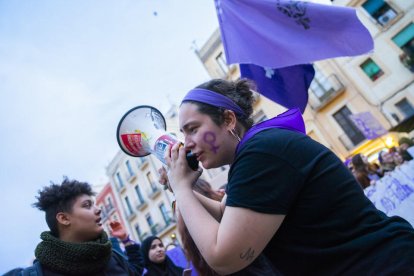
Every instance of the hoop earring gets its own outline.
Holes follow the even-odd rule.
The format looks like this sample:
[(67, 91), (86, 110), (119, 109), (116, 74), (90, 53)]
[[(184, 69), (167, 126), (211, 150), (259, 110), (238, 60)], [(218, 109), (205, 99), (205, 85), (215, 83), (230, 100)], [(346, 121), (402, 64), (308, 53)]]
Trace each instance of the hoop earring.
[(233, 137), (235, 137), (238, 141), (239, 143), (241, 140), (241, 139), (239, 135), (235, 132), (235, 129), (231, 130), (229, 130), (229, 131)]

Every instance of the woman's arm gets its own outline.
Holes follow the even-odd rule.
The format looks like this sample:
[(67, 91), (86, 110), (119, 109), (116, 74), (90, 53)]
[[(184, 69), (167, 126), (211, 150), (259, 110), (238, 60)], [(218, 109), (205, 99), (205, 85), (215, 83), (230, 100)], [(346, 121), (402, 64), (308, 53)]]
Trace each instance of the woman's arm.
[[(195, 191), (194, 192), (194, 193), (197, 198), (201, 203), (214, 218), (218, 221), (220, 221), (222, 217), (224, 210), (226, 200), (226, 196), (225, 194), (221, 202), (214, 200), (203, 195)], [(172, 192), (172, 190), (170, 186), (166, 169), (162, 167), (158, 170), (159, 176), (159, 180), (158, 180), (160, 184), (166, 187)]]
[(220, 222), (222, 218), (224, 212), (225, 204), (227, 196), (225, 195), (222, 200), (221, 202), (214, 200), (202, 195), (194, 190), (194, 194), (199, 201), (205, 209), (209, 212), (211, 216), (213, 216), (216, 221)]
[(207, 262), (214, 270), (220, 274), (228, 274), (233, 273), (242, 269), (251, 263), (261, 252), (276, 232), (283, 221), (285, 215), (273, 215), (255, 212), (248, 209), (232, 207), (226, 207), (222, 219), (220, 223), (206, 210), (190, 189), (181, 189), (176, 191), (176, 197), (181, 214), (190, 233), (201, 253)]

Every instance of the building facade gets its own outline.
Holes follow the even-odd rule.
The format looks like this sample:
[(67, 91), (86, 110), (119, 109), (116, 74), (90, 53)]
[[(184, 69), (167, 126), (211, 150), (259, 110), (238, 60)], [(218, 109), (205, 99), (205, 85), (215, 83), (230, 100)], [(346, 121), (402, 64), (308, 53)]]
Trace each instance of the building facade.
[(111, 186), (121, 207), (122, 213), (132, 237), (137, 241), (141, 241), (147, 237), (153, 235), (159, 236), (166, 244), (174, 242), (175, 234), (175, 220), (173, 216), (171, 208), (172, 198), (170, 193), (162, 189), (162, 186), (158, 182), (158, 170), (161, 166), (160, 162), (150, 155), (145, 157), (137, 158), (129, 156), (119, 151), (107, 168), (107, 174), (110, 179)]
[[(369, 30), (374, 39), (375, 47), (374, 51), (369, 54), (355, 57), (339, 58), (321, 61), (314, 63), (315, 77), (309, 90), (309, 101), (304, 116), (307, 134), (332, 150), (340, 157), (344, 159), (355, 153), (361, 152), (374, 157), (378, 151), (386, 147), (395, 146), (397, 141), (401, 134), (392, 131), (400, 131), (409, 132), (413, 129), (397, 129), (401, 124), (410, 120), (414, 120), (414, 62), (414, 2), (401, 0), (388, 1), (376, 0), (342, 1), (333, 1), (335, 5), (345, 5), (355, 7), (360, 19)], [(227, 65), (225, 58), (219, 30), (216, 30), (208, 40), (196, 53), (199, 58), (212, 78), (236, 79), (241, 76), (237, 65)], [(378, 125), (390, 132), (376, 139), (367, 139), (363, 132), (354, 124), (348, 115), (368, 112)], [(260, 121), (260, 117), (271, 117), (284, 111), (283, 107), (272, 103), (263, 97), (258, 97), (255, 109), (255, 119)]]
[(117, 221), (123, 225), (125, 229), (129, 229), (122, 215), (122, 210), (118, 204), (116, 197), (109, 182), (107, 183), (96, 197), (96, 204), (101, 210), (101, 218), (102, 218), (101, 222), (106, 232), (110, 234), (110, 228), (109, 223), (113, 221)]

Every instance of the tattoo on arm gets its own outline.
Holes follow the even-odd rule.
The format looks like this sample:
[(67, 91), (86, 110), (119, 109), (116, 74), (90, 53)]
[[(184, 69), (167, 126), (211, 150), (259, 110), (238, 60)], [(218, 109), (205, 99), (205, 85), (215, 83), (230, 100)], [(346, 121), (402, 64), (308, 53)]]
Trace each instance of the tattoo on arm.
[(254, 250), (251, 248), (249, 248), (245, 253), (241, 253), (240, 256), (240, 258), (246, 260), (246, 261), (250, 261), (254, 259), (255, 255), (254, 257)]

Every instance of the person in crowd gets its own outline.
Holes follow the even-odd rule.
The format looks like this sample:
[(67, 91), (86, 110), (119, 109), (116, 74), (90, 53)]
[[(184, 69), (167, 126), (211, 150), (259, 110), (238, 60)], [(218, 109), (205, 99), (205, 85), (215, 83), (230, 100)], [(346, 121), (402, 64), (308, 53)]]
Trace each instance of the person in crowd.
[(41, 241), (36, 248), (34, 265), (21, 271), (25, 275), (142, 275), (143, 267), (143, 259), (140, 252), (140, 246), (129, 239), (125, 231), (119, 223), (112, 223), (112, 235), (123, 240), (128, 258), (126, 258), (113, 250), (107, 235), (101, 224), (101, 211), (94, 203), (93, 197), (95, 194), (88, 183), (76, 181), (65, 178), (61, 184), (52, 184), (40, 191), (34, 206), (45, 212), (46, 222), (50, 230), (40, 234)]
[(387, 150), (382, 150), (384, 151), (379, 152), (378, 156), (378, 160), (379, 160), (382, 172), (385, 173), (390, 172), (394, 170), (396, 166), (393, 155), (393, 153), (391, 153)]
[(414, 141), (407, 137), (402, 137), (399, 141), (399, 152), (401, 156), (404, 161), (408, 161), (413, 160), (413, 156), (406, 150), (414, 145)]
[[(414, 230), (407, 221), (398, 217), (388, 217), (377, 209), (364, 194), (355, 178), (334, 153), (305, 134), (303, 120), (298, 109), (289, 111), (252, 127), (253, 99), (251, 85), (245, 80), (232, 81), (220, 80), (211, 80), (189, 91), (181, 103), (179, 113), (179, 125), (186, 139), (184, 148), (177, 143), (168, 150), (165, 157), (169, 167), (168, 178), (176, 199), (179, 211), (199, 251), (211, 268), (219, 274), (226, 275), (239, 271), (253, 262), (262, 252), (283, 275), (409, 275), (414, 273)], [(202, 173), (201, 169), (194, 171), (187, 165), (186, 154), (190, 150), (206, 170), (230, 164), (226, 193), (221, 203), (198, 196), (192, 191), (192, 186)]]
[(361, 154), (357, 154), (352, 157), (351, 161), (353, 169), (353, 173), (355, 176), (358, 182), (362, 187), (364, 189), (369, 186), (376, 181), (380, 179), (383, 175), (377, 168), (370, 164), (365, 156)]
[(141, 248), (142, 255), (144, 259), (144, 264), (147, 271), (144, 275), (149, 276), (182, 276), (184, 269), (174, 264), (172, 260), (166, 255), (166, 250), (163, 243), (159, 237), (151, 236), (142, 241)]
[(393, 159), (395, 166), (397, 166), (401, 165), (404, 161), (400, 153), (400, 151), (399, 147), (394, 147), (396, 146), (389, 148), (389, 153), (390, 153)]

